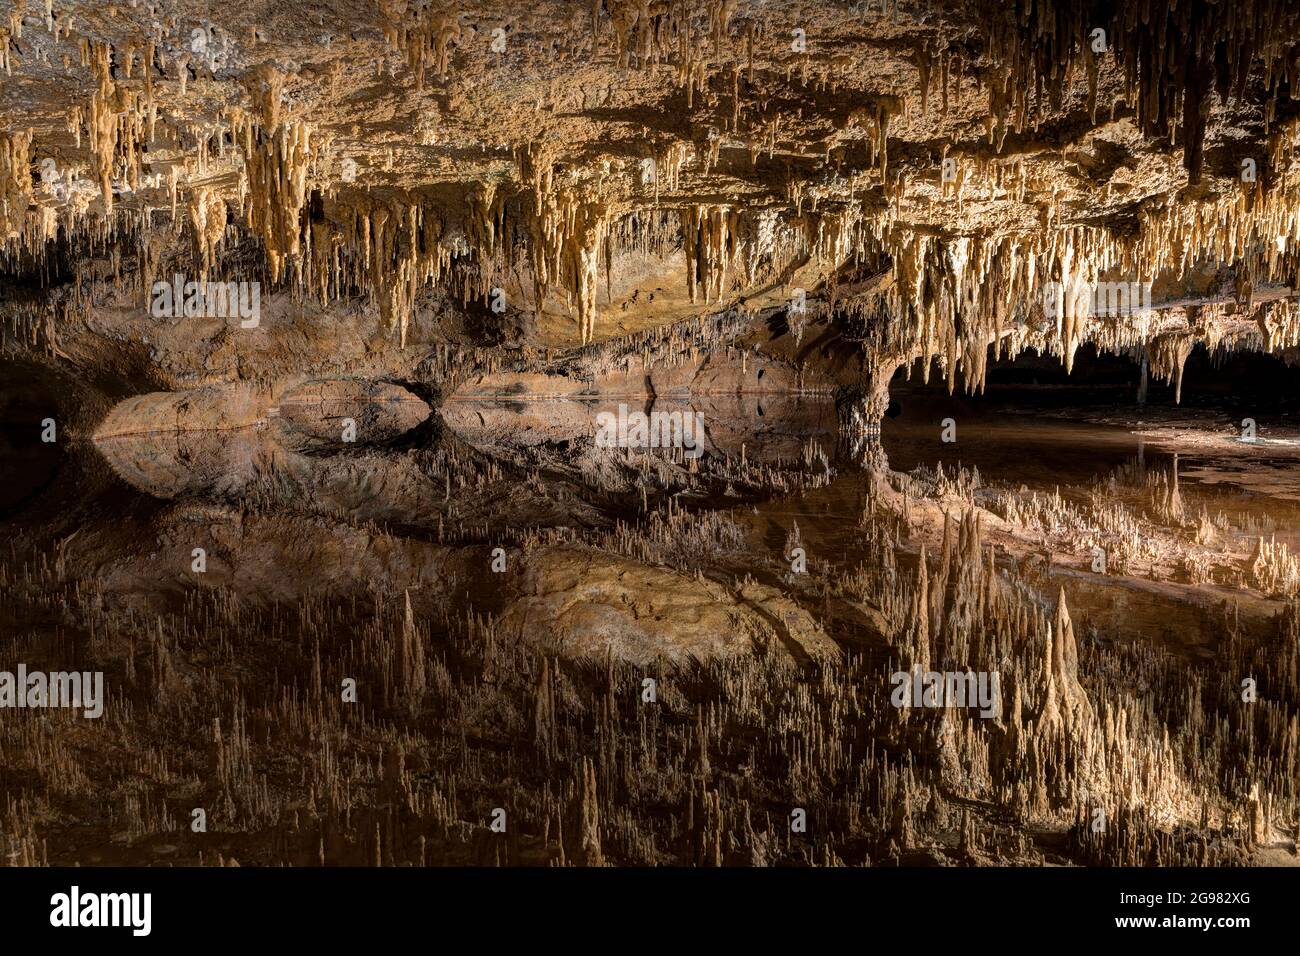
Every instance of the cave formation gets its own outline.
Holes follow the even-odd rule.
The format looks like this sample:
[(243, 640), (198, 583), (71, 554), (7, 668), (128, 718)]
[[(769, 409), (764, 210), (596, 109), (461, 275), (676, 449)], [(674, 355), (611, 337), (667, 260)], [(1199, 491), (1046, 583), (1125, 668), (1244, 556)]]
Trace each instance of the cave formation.
[(199, 4), (186, 0), (0, 0), (0, 670), (103, 673), (103, 717), (0, 693), (0, 858), (21, 865), (1295, 865), (1300, 821), (1300, 341), (1300, 113), (1289, 80), (1300, 67), (1300, 8), (1288, 1), (649, 0)]

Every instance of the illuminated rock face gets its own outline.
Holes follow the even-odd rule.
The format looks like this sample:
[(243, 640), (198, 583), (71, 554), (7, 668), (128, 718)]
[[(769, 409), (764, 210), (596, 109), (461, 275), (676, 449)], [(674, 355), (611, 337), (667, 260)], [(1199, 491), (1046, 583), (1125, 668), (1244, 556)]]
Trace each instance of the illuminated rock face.
[[(1300, 693), (1300, 483), (1295, 482), (1300, 162), (1291, 78), (1300, 11), (1282, 0), (1103, 3), (598, 3), (354, 4), (308, 22), (267, 1), (226, 8), (177, 4), (25, 3), (0, 11), (0, 549), (5, 628), (30, 658), (104, 670), (113, 720), (70, 730), (69, 750), (33, 750), (34, 725), (0, 719), (0, 780), (40, 780), (5, 796), (0, 846), (23, 862), (131, 862), (637, 864), (1060, 863), (1121, 865), (1275, 863), (1295, 847)], [(506, 841), (476, 816), (506, 781), (517, 795)], [(198, 804), (238, 841), (217, 843), (177, 825)], [(791, 789), (834, 828), (793, 839)], [(87, 795), (144, 792), (153, 797), (102, 810)], [(87, 857), (86, 831), (133, 838)]]
[[(1299, 224), (1292, 167), (1295, 132), (1282, 66), (1298, 14), (1278, 0), (1169, 9), (1153, 0), (1119, 12), (1088, 1), (1019, 13), (1005, 4), (950, 5), (937, 19), (903, 5), (819, 10), (727, 2), (714, 11), (601, 4), (594, 11), (544, 6), (525, 15), (488, 3), (471, 12), (396, 3), (311, 30), (257, 28), (258, 6), (234, 19), (181, 5), (163, 22), (147, 9), (74, 3), (46, 17), (19, 7), (3, 32), (6, 124), (0, 131), (0, 238), (26, 274), (79, 258), (96, 238), (113, 237), (115, 283), (150, 285), (176, 264), (193, 280), (254, 279), (328, 305), (365, 302), (400, 347), (427, 331), (426, 293), (440, 289), (489, 330), (527, 313), (534, 345), (591, 343), (717, 307), (804, 304), (791, 325), (841, 312), (859, 317), (879, 338), (873, 359), (894, 367), (918, 355), (938, 356), (948, 377), (979, 387), (988, 350), (1049, 349), (1067, 364), (1084, 341), (1115, 349), (1150, 349), (1156, 373), (1173, 379), (1192, 341), (1274, 350), (1298, 344), (1290, 300), (1269, 291), (1289, 284)], [(1226, 288), (1205, 289), (1207, 270), (1234, 269)], [(1187, 314), (1187, 301), (1222, 303), (1213, 315)], [(1119, 291), (1142, 288), (1140, 309)]]

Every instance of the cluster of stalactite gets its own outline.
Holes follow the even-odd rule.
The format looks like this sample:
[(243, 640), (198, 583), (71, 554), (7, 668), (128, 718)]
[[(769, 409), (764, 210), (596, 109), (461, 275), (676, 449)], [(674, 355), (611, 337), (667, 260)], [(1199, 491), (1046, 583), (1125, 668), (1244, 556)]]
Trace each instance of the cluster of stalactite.
[(1190, 356), (1195, 343), (1191, 335), (1172, 333), (1158, 336), (1151, 341), (1147, 349), (1152, 375), (1174, 385), (1176, 403), (1181, 400), (1183, 372), (1187, 358)]
[[(205, 280), (218, 263), (218, 246), (224, 237), (227, 225), (228, 206), (218, 193), (209, 189), (197, 188), (191, 192), (186, 208), (193, 237), (198, 247), (198, 257), (201, 263), (199, 274), (201, 280)], [(155, 274), (150, 270), (142, 269), (145, 275)]]
[(323, 304), (356, 291), (371, 297), (388, 327), (396, 330), (404, 347), (408, 328), (419, 292), (448, 272), (459, 249), (443, 240), (443, 220), (436, 210), (429, 208), (414, 197), (398, 195), (383, 198), (368, 195), (336, 203), (332, 220), (312, 224), (308, 276), (309, 287), (315, 290)]
[[(1176, 381), (1191, 338), (1214, 348), (1228, 318), (1254, 324), (1261, 341), (1234, 332), (1234, 344), (1276, 351), (1300, 342), (1290, 298), (1251, 302), (1253, 281), (1292, 281), (1297, 218), (1283, 207), (1292, 190), (1272, 191), (1260, 199), (1174, 205), (1148, 215), (1135, 238), (1091, 227), (1059, 227), (1034, 236), (946, 237), (902, 226), (889, 210), (869, 214), (860, 204), (828, 205), (789, 222), (777, 208), (738, 209), (692, 205), (680, 209), (612, 211), (593, 184), (557, 187), (553, 163), (542, 147), (521, 150), (521, 171), (528, 185), (518, 192), (479, 186), (457, 208), (429, 195), (401, 191), (322, 194), (312, 181), (326, 145), (304, 124), (285, 119), (270, 134), (241, 110), (231, 113), (231, 131), (246, 160), (234, 206), (215, 187), (193, 186), (183, 209), (200, 275), (219, 268), (231, 209), (244, 219), (263, 247), (271, 280), (290, 279), (326, 302), (359, 293), (371, 297), (403, 343), (419, 297), (430, 285), (446, 284), (462, 298), (486, 300), (494, 285), (523, 265), (533, 281), (534, 304), (541, 305), (552, 288), (562, 288), (577, 316), (582, 343), (595, 339), (601, 265), (609, 275), (615, 255), (635, 250), (665, 256), (684, 250), (688, 292), (707, 303), (736, 301), (744, 289), (779, 278), (801, 262), (813, 264), (822, 280), (810, 309), (864, 327), (861, 337), (877, 365), (896, 367), (935, 357), (952, 389), (960, 372), (968, 390), (981, 390), (991, 348), (1007, 358), (1029, 348), (1060, 355), (1067, 369), (1084, 341), (1114, 352), (1146, 347), (1158, 374)], [(1093, 315), (1089, 304), (1064, 291), (1117, 278), (1134, 289), (1158, 275), (1177, 276), (1219, 255), (1253, 278), (1239, 287), (1235, 306), (1209, 302), (1193, 313), (1140, 309), (1138, 292), (1127, 293), (1122, 315)], [(128, 211), (109, 220), (87, 220), (75, 239), (140, 228), (144, 212)], [(30, 206), (30, 184), (11, 172), (6, 178), (5, 211)], [(15, 231), (38, 220), (7, 215), (12, 250), (29, 246)], [(6, 138), (7, 167), (17, 170), (26, 135)], [(27, 259), (33, 269), (55, 247), (41, 240)], [(885, 272), (885, 281), (854, 281), (852, 274)], [(157, 261), (157, 250), (140, 245), (140, 264)], [(1264, 244), (1251, 240), (1274, 229), (1279, 237)]]
[[(175, 125), (167, 134), (175, 148), (197, 145), (197, 155), (167, 167), (175, 219), (179, 180), (209, 175), (207, 156), (214, 146), (219, 154), (227, 135), (238, 144), (245, 163), (238, 170), (238, 204), (225, 194), (221, 199), (240, 208), (249, 228), (265, 242), (270, 276), (279, 277), (288, 261), (296, 264), (302, 232), (292, 220), (302, 214), (306, 191), (305, 172), (329, 140), (281, 114), (286, 77), (267, 63), (249, 71), (244, 78), (256, 123), (239, 107), (229, 109), (222, 129), (180, 131), (185, 122), (173, 116), (161, 124), (154, 93), (155, 75), (174, 74), (184, 97), (191, 56), (185, 53), (169, 64), (155, 39), (120, 46), (87, 39), (82, 41), (82, 63), (92, 69), (98, 87), (91, 99), (69, 112), (69, 129), (76, 134), (78, 147), (86, 134), (103, 203), (94, 216), (113, 217), (117, 184), (136, 191), (140, 183), (142, 148), (156, 145), (157, 129)], [(522, 182), (533, 187), (534, 201), (530, 223), (535, 244), (533, 269), (542, 292), (555, 280), (575, 299), (583, 340), (590, 338), (595, 310), (593, 290), (597, 256), (608, 221), (601, 196), (564, 187), (552, 195), (549, 168), (554, 159), (535, 146), (524, 147)], [(449, 49), (459, 35), (459, 17), (430, 7), (419, 7), (406, 14), (393, 8), (386, 34), (391, 45), (405, 49), (417, 88), (422, 87), (430, 55), (440, 76), (447, 74)], [(691, 48), (711, 42), (717, 55), (727, 40), (732, 4), (723, 4), (709, 14), (709, 32), (691, 40), (691, 11), (643, 12), (634, 4), (607, 14), (620, 26), (615, 32), (627, 40), (627, 30), (650, 30), (666, 44), (665, 51), (676, 51), (679, 41)], [(654, 151), (653, 185), (656, 204), (661, 186), (674, 193), (679, 189), (690, 149), (685, 142), (672, 141)], [(718, 137), (695, 144), (696, 159), (706, 173), (717, 161)], [(752, 82), (755, 41), (766, 32), (761, 22), (747, 25), (746, 41)], [(866, 110), (860, 119), (874, 130), (883, 154), (883, 113)], [(716, 256), (704, 255), (700, 270), (726, 275)], [(16, 203), (6, 216), (18, 223), (30, 202)], [(597, 10), (592, 27), (600, 35), (606, 15)], [(195, 185), (195, 192), (214, 194), (213, 184)], [(207, 251), (211, 244), (196, 236), (196, 248)], [(195, 228), (202, 232), (210, 221), (201, 217)], [(739, 83), (739, 70), (731, 68), (732, 85)], [(65, 223), (70, 231), (77, 228), (76, 215)], [(42, 241), (55, 233), (48, 227), (37, 238)], [(48, 221), (49, 203), (38, 210)], [(738, 111), (740, 96), (737, 85), (734, 99)], [(769, 151), (776, 142), (766, 133)], [(208, 201), (193, 199), (191, 207)]]
[(1274, 352), (1300, 345), (1300, 312), (1289, 299), (1262, 306), (1257, 313), (1257, 320), (1262, 341), (1263, 351)]
[[(1142, 283), (1162, 274), (1180, 275), (1202, 258), (1245, 263), (1238, 295), (1249, 309), (1254, 282), (1293, 278), (1291, 249), (1300, 228), (1289, 183), (1259, 194), (1243, 191), (1215, 199), (1144, 208), (1134, 237), (1086, 226), (1052, 226), (1037, 234), (991, 237), (946, 237), (901, 226), (894, 205), (869, 213), (860, 204), (828, 205), (804, 215), (802, 190), (792, 195), (796, 222), (785, 222), (779, 209), (740, 209), (722, 205), (686, 205), (674, 218), (654, 210), (614, 214), (597, 181), (557, 182), (555, 150), (535, 143), (519, 150), (520, 178), (529, 201), (524, 211), (537, 301), (558, 285), (575, 305), (582, 342), (594, 338), (599, 267), (617, 245), (606, 240), (614, 223), (621, 245), (644, 230), (637, 221), (649, 222), (657, 252), (677, 244), (677, 229), (687, 262), (687, 287), (692, 297), (715, 303), (781, 264), (811, 254), (834, 293), (839, 268), (888, 255), (895, 280), (884, 294), (890, 314), (904, 316), (901, 334), (914, 340), (906, 350), (942, 356), (951, 377), (964, 357), (968, 382), (980, 382), (987, 344), (1017, 333), (1016, 325), (1042, 308), (1041, 285), (1053, 281), (1061, 290), (1111, 274)], [(229, 115), (230, 133), (244, 156), (238, 200), (249, 227), (263, 242), (273, 280), (300, 260), (302, 242), (314, 240), (325, 260), (336, 258), (351, 226), (332, 236), (329, 223), (303, 224), (314, 178), (311, 173), (325, 146), (306, 124), (279, 117), (279, 84), (273, 75), (253, 83), (259, 120), (236, 108)], [(112, 209), (112, 181), (117, 170), (132, 184), (140, 179), (137, 143), (152, 138), (152, 122), (134, 110), (129, 130), (114, 105), (123, 96), (140, 95), (114, 83), (107, 71), (107, 46), (94, 47), (101, 83), (85, 119), (108, 211)], [(478, 185), (465, 220), (466, 247), (480, 258), (478, 294), (490, 289), (493, 256), (514, 254), (503, 219), (508, 197), (493, 187)], [(435, 268), (376, 269), (373, 257), (353, 252), (373, 265), (370, 281), (363, 281), (392, 315), (409, 315), (413, 290), (439, 271)], [(207, 271), (215, 252), (220, 197), (212, 187), (195, 186), (186, 209)], [(1056, 331), (1053, 346), (1068, 366), (1090, 320), (1073, 297), (1062, 293), (1051, 303)], [(31, 203), (30, 185), (10, 174), (4, 204), (7, 237), (13, 241)], [(402, 209), (389, 200), (388, 220), (431, 222), (434, 216), (414, 211), (426, 201), (411, 196)], [(337, 285), (338, 265), (317, 261), (311, 282), (318, 291)], [(861, 314), (878, 306), (846, 296), (836, 307)], [(9, 166), (18, 160), (18, 136), (10, 135)], [(176, 175), (170, 182), (175, 210)], [(365, 194), (354, 205), (374, 202)], [(672, 181), (680, 165), (669, 165)]]
[(706, 207), (692, 206), (687, 208), (683, 217), (684, 250), (687, 261), (687, 285), (691, 301), (696, 302), (702, 292), (705, 303), (720, 302), (727, 280), (727, 273), (736, 249), (734, 237), (739, 221), (739, 212), (722, 206)]
[[(148, 54), (141, 71), (145, 86), (144, 92), (115, 83), (113, 76), (114, 49), (107, 43), (82, 40), (83, 65), (92, 65), (97, 87), (80, 118), (86, 131), (96, 179), (101, 190), (104, 215), (111, 216), (114, 208), (114, 182), (123, 181), (132, 189), (138, 188), (143, 157), (142, 144), (151, 139), (156, 118), (156, 107), (152, 102), (153, 44), (148, 47)], [(134, 57), (129, 54), (122, 65), (125, 76), (129, 78)]]
[[(916, 168), (887, 169), (890, 117), (911, 110), (906, 97), (881, 94), (833, 119), (837, 133), (865, 144), (867, 164), (842, 181), (789, 173), (783, 202), (691, 201), (692, 180), (718, 167), (722, 146), (747, 141), (753, 158), (781, 143), (781, 111), (770, 113), (755, 84), (755, 51), (770, 53), (770, 23), (735, 21), (736, 5), (722, 1), (703, 12), (625, 3), (592, 11), (593, 41), (614, 44), (624, 65), (644, 67), (673, 59), (689, 99), (705, 93), (712, 109), (730, 97), (731, 121), (708, 120), (686, 140), (666, 136), (647, 147), (652, 165), (630, 191), (610, 162), (579, 168), (550, 141), (516, 144), (517, 181), (469, 183), (462, 203), (412, 190), (343, 189), (331, 137), (285, 113), (286, 76), (267, 64), (248, 71), (243, 81), (249, 107), (230, 107), (212, 130), (158, 114), (154, 77), (173, 73), (184, 96), (186, 57), (169, 63), (154, 39), (121, 45), (83, 39), (80, 53), (95, 82), (93, 94), (69, 112), (68, 130), (87, 145), (100, 202), (91, 210), (77, 189), (64, 201), (34, 192), (22, 168), (37, 159), (27, 133), (0, 133), (0, 231), (7, 255), (42, 256), (60, 232), (106, 234), (118, 218), (147, 215), (122, 206), (121, 193), (150, 183), (142, 157), (163, 142), (177, 155), (153, 162), (152, 178), (168, 182), (174, 223), (190, 230), (198, 272), (219, 271), (223, 238), (232, 214), (262, 245), (271, 282), (287, 280), (325, 300), (361, 292), (376, 304), (403, 343), (421, 291), (445, 281), (463, 298), (487, 298), (506, 273), (526, 263), (536, 310), (557, 290), (575, 315), (581, 344), (597, 339), (600, 270), (629, 248), (684, 256), (690, 300), (713, 305), (734, 300), (756, 284), (787, 280), (795, 267), (811, 264), (831, 313), (869, 324), (877, 365), (936, 357), (952, 388), (960, 371), (968, 389), (980, 390), (992, 345), (1009, 355), (1026, 348), (1048, 349), (1070, 367), (1080, 343), (1148, 348), (1164, 374), (1177, 379), (1180, 352), (1141, 316), (1093, 317), (1069, 290), (1110, 280), (1138, 283), (1178, 279), (1207, 260), (1235, 267), (1237, 307), (1253, 316), (1270, 351), (1300, 342), (1289, 302), (1254, 303), (1258, 285), (1296, 280), (1300, 189), (1292, 181), (1296, 120), (1275, 115), (1275, 97), (1288, 87), (1291, 68), (1283, 39), (1296, 18), (1275, 0), (1255, 0), (1231, 9), (1196, 1), (1170, 11), (1147, 4), (1119, 13), (1088, 2), (985, 11), (991, 68), (977, 74), (991, 94), (990, 136), (1026, 129), (1039, 113), (1033, 98), (1055, 110), (1081, 66), (1094, 93), (1105, 57), (1122, 63), (1143, 131), (1155, 136), (1177, 131), (1192, 163), (1199, 153), (1209, 93), (1242, 98), (1252, 70), (1264, 73), (1267, 162), (1257, 180), (1217, 192), (1145, 200), (1115, 227), (1063, 223), (1057, 199), (1043, 204), (1041, 228), (963, 236), (901, 218)], [(389, 10), (388, 45), (403, 50), (417, 91), (430, 71), (446, 78), (461, 29), (459, 16), (433, 6)], [(940, 195), (962, 206), (972, 198), (1026, 201), (1025, 157), (963, 156), (954, 180), (940, 183)], [(968, 47), (927, 40), (914, 52), (920, 108), (945, 110), (971, 58)], [(854, 293), (849, 275), (867, 266), (887, 268), (891, 280)], [(225, 153), (227, 137), (235, 147), (229, 178), (208, 161)], [(1108, 52), (1095, 53), (1091, 30), (1105, 29)], [(788, 58), (787, 71), (807, 69), (807, 56)], [(835, 77), (827, 73), (813, 86), (834, 89)], [(662, 189), (672, 208), (658, 208)]]
[[(157, 80), (161, 76), (178, 82), (180, 96), (184, 96), (190, 56), (185, 53), (169, 61), (157, 39), (138, 39), (119, 45), (83, 36), (79, 43), (80, 64), (90, 71), (94, 91), (66, 111), (66, 128), (77, 150), (87, 149), (88, 163), (69, 157), (67, 148), (49, 143), (34, 144), (28, 132), (29, 161), (40, 164), (41, 186), (8, 204), (3, 235), (3, 255), (39, 260), (62, 231), (72, 239), (114, 231), (122, 219), (139, 219), (149, 208), (134, 201), (134, 194), (165, 187), (170, 191), (172, 220), (178, 222), (178, 192), (183, 182), (217, 173), (210, 160), (224, 154), (226, 127), (161, 113)], [(52, 29), (68, 31), (71, 17), (59, 17)], [(196, 184), (196, 191), (215, 191), (214, 184)]]
[[(559, 287), (575, 310), (583, 344), (593, 339), (597, 310), (599, 267), (608, 258), (609, 213), (590, 186), (556, 187), (550, 151), (539, 145), (520, 150), (520, 167), (526, 188), (513, 192), (480, 183), (467, 192), (464, 203), (454, 207), (418, 192), (352, 193), (320, 201), (329, 214), (315, 219), (309, 227), (311, 250), (305, 285), (324, 302), (360, 292), (377, 301), (383, 318), (400, 333), (403, 346), (418, 296), (432, 285), (445, 284), (465, 302), (488, 299), (496, 283), (522, 267), (532, 276), (534, 301), (539, 310), (552, 289)], [(655, 219), (646, 217), (653, 231)]]
[(1263, 73), (1264, 122), (1270, 125), (1295, 79), (1291, 40), (1300, 24), (1300, 14), (1285, 0), (1252, 0), (1228, 5), (1200, 0), (1176, 4), (1153, 0), (1114, 5), (1096, 0), (1074, 0), (1045, 4), (1024, 0), (1007, 3), (990, 0), (975, 5), (979, 21), (987, 39), (987, 54), (995, 65), (988, 78), (991, 117), (996, 121), (995, 133), (1022, 132), (1060, 106), (1081, 69), (1088, 84), (1090, 106), (1095, 113), (1099, 59), (1114, 59), (1127, 82), (1126, 100), (1145, 136), (1173, 138), (1183, 145), (1184, 164), (1193, 183), (1199, 181), (1203, 163), (1203, 147), (1214, 96), (1226, 104), (1246, 101), (1252, 72)]
[(446, 78), (450, 69), (452, 53), (463, 35), (458, 14), (432, 5), (418, 5), (404, 17), (394, 3), (384, 3), (384, 37), (389, 48), (404, 51), (416, 93), (424, 91), (428, 71), (431, 67), (438, 78)]
[(592, 10), (592, 40), (595, 45), (612, 42), (620, 68), (649, 69), (676, 61), (678, 84), (686, 88), (689, 103), (703, 86), (710, 52), (718, 55), (727, 39), (730, 23), (736, 7), (734, 0), (721, 0), (708, 6), (706, 27), (695, 22), (705, 20), (695, 10), (675, 5), (648, 5), (637, 0), (612, 0), (603, 11), (598, 6)]
[(31, 199), (32, 186), (29, 153), (31, 141), (31, 133), (0, 131), (0, 238), (8, 242), (17, 236), (25, 224), (27, 209)]
[[(267, 126), (240, 110), (231, 116), (233, 135), (244, 155), (245, 163), (241, 187), (246, 190), (245, 212), (249, 229), (260, 239), (265, 249), (271, 281), (280, 281), (287, 267), (301, 268), (303, 232), (303, 212), (309, 197), (310, 173), (321, 152), (320, 138), (306, 122), (287, 119)], [(273, 109), (264, 115), (267, 122), (278, 119), (278, 111)]]
[(551, 287), (559, 286), (576, 306), (581, 343), (586, 344), (594, 338), (597, 315), (597, 291), (600, 266), (609, 227), (610, 209), (598, 182), (565, 182), (562, 173), (557, 179), (555, 150), (547, 144), (531, 143), (519, 151), (518, 158), (521, 177), (526, 187), (531, 189), (531, 208), (527, 217), (531, 234), (531, 260), (536, 304), (540, 310)]
[(36, 356), (44, 358), (56, 358), (62, 354), (58, 346), (59, 327), (68, 321), (72, 310), (68, 301), (55, 301), (40, 303), (26, 301), (9, 303), (0, 312), (0, 355), (28, 358)]
[[(1136, 238), (1084, 226), (1058, 227), (1033, 236), (943, 237), (865, 216), (833, 228), (838, 241), (824, 253), (825, 261), (874, 269), (888, 262), (889, 282), (861, 283), (861, 291), (830, 288), (827, 297), (832, 314), (858, 325), (875, 358), (901, 366), (917, 358), (939, 360), (952, 390), (960, 369), (968, 391), (982, 391), (990, 347), (1010, 358), (1029, 347), (1059, 355), (1068, 371), (1079, 346), (1088, 341), (1112, 352), (1147, 346), (1165, 379), (1178, 381), (1192, 341), (1187, 334), (1165, 335), (1169, 312), (1142, 300), (1142, 288), (1159, 275), (1180, 278), (1206, 260), (1238, 265), (1239, 274), (1288, 283), (1293, 279), (1298, 225), (1289, 188), (1274, 191), (1251, 203), (1240, 195), (1225, 200), (1170, 206), (1145, 214)], [(1250, 283), (1239, 283), (1234, 312), (1259, 327), (1265, 349), (1272, 351), (1295, 344), (1291, 299), (1251, 302)], [(1224, 327), (1212, 319), (1228, 316), (1221, 304), (1209, 303), (1203, 312), (1178, 318), (1176, 328), (1195, 326), (1196, 339), (1213, 348)], [(1071, 290), (1101, 288), (1114, 278), (1121, 287), (1116, 314), (1098, 314), (1097, 304)], [(1240, 344), (1260, 345), (1246, 337)]]

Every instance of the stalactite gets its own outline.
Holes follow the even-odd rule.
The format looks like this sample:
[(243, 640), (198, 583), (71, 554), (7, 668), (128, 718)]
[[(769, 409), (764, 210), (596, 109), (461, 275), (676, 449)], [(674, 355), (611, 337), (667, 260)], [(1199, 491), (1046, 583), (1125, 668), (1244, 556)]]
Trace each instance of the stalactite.
[(0, 132), (0, 236), (7, 240), (18, 237), (27, 219), (28, 210), (32, 200), (32, 189), (29, 152), (32, 137), (30, 132)]
[(1189, 335), (1168, 334), (1152, 339), (1147, 352), (1153, 375), (1175, 385), (1175, 404), (1180, 403), (1183, 372), (1187, 360), (1195, 343)]
[(244, 154), (248, 196), (247, 218), (249, 227), (263, 242), (269, 262), (272, 281), (279, 281), (289, 263), (297, 266), (302, 254), (302, 213), (308, 198), (309, 174), (320, 153), (320, 138), (307, 123), (290, 119), (269, 130), (237, 113), (230, 117), (234, 137)]
[(739, 227), (739, 213), (725, 206), (688, 206), (681, 213), (687, 269), (687, 286), (691, 302), (696, 302), (701, 296), (706, 303), (721, 301), (728, 290), (727, 284), (728, 272), (732, 268), (736, 249), (735, 237)]
[[(1270, 113), (1280, 94), (1289, 49), (1283, 38), (1294, 35), (1298, 14), (1281, 0), (1251, 0), (1242, 4), (1186, 3), (1175, 8), (1158, 0), (1145, 0), (1112, 10), (1091, 0), (1044, 5), (1019, 1), (1009, 4), (985, 1), (979, 4), (980, 21), (987, 25), (987, 50), (997, 69), (989, 84), (990, 110), (1002, 131), (1026, 129), (1035, 93), (1041, 110), (1044, 92), (1053, 106), (1059, 104), (1080, 60), (1089, 72), (1090, 92), (1096, 85), (1091, 72), (1097, 51), (1118, 64), (1126, 80), (1128, 101), (1136, 110), (1140, 129), (1149, 137), (1176, 136), (1183, 144), (1184, 164), (1193, 183), (1199, 181), (1210, 94), (1215, 91), (1220, 99), (1243, 98), (1247, 76), (1255, 64), (1263, 67)], [(1098, 29), (1105, 49), (1096, 50)], [(1216, 61), (1216, 49), (1222, 60), (1223, 70)]]
[(532, 239), (532, 262), (536, 301), (540, 310), (552, 285), (560, 284), (571, 298), (576, 298), (580, 342), (585, 345), (594, 339), (597, 316), (598, 271), (609, 228), (609, 208), (598, 187), (590, 183), (564, 183), (556, 181), (555, 154), (551, 148), (538, 144), (530, 144), (518, 153), (521, 177), (531, 188), (531, 211), (529, 222)]

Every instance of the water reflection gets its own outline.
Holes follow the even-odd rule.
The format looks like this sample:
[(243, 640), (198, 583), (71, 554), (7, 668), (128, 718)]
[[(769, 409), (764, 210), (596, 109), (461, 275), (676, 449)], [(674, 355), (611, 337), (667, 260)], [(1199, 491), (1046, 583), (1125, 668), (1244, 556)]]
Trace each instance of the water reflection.
[[(650, 400), (608, 399), (597, 401), (562, 399), (542, 401), (502, 401), (452, 400), (440, 407), (439, 414), (456, 435), (475, 448), (485, 452), (568, 447), (598, 448), (603, 415), (617, 421), (638, 413), (648, 416), (673, 416), (676, 421), (699, 419), (703, 424), (703, 453), (707, 456), (775, 463), (800, 459), (807, 444), (814, 441), (833, 449), (838, 428), (834, 401), (824, 396), (768, 395), (748, 394)], [(633, 438), (632, 448), (643, 444)], [(692, 429), (682, 429), (688, 439)]]

